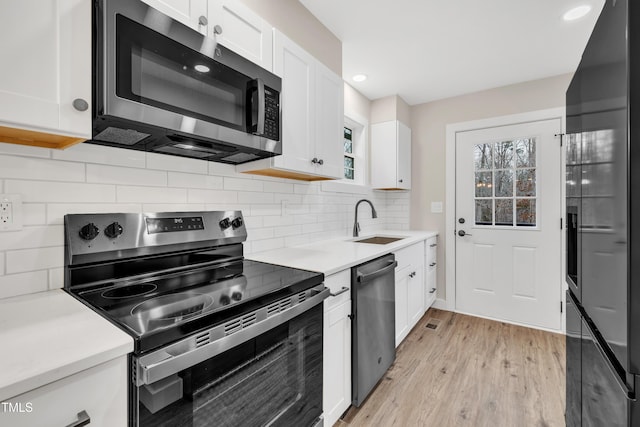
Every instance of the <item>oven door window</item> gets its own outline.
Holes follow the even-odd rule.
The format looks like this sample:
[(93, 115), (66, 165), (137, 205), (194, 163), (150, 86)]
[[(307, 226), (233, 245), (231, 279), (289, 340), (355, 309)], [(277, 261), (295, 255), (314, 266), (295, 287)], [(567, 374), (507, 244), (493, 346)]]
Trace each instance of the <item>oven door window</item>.
[[(193, 118), (215, 123), (246, 132), (245, 108), (247, 89), (250, 79), (246, 76), (226, 66), (199, 52), (192, 50), (169, 38), (121, 15), (116, 15), (117, 39), (116, 44), (116, 94), (120, 97), (173, 112)], [(211, 42), (209, 49), (213, 56), (215, 49), (215, 42), (211, 39), (205, 39), (205, 43)]]
[(155, 383), (135, 388), (137, 414), (133, 414), (139, 426), (266, 426), (313, 426), (318, 420), (322, 411), (322, 303), (288, 322), (212, 358)]

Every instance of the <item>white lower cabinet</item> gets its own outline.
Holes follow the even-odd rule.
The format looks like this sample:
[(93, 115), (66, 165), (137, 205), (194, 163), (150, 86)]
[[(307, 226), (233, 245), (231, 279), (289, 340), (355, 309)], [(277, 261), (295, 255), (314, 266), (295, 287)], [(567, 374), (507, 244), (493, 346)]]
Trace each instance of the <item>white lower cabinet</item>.
[(75, 374), (4, 401), (23, 411), (12, 411), (4, 410), (0, 411), (0, 425), (16, 427), (39, 426), (62, 426), (75, 425), (84, 414), (90, 418), (90, 426), (94, 427), (126, 427), (128, 422), (127, 397), (128, 374), (127, 365), (127, 355), (118, 358)]
[(424, 296), (425, 305), (424, 310), (428, 310), (433, 304), (436, 298), (437, 280), (437, 235), (426, 240), (425, 245), (426, 252), (425, 271), (426, 274), (424, 286), (425, 291)]
[(323, 350), (323, 402), (324, 426), (330, 427), (337, 422), (340, 417), (349, 407), (351, 403), (351, 322), (350, 318), (351, 312), (351, 299), (350, 290), (351, 270), (345, 270), (325, 278), (325, 286), (329, 287), (334, 295), (340, 293), (336, 296), (327, 298), (324, 303)]
[(395, 330), (395, 343), (397, 347), (420, 319), (425, 311), (425, 298), (424, 265), (425, 255), (424, 242), (420, 242), (399, 250), (395, 252), (395, 256), (398, 263), (395, 276), (395, 306), (396, 312), (395, 319), (396, 323)]

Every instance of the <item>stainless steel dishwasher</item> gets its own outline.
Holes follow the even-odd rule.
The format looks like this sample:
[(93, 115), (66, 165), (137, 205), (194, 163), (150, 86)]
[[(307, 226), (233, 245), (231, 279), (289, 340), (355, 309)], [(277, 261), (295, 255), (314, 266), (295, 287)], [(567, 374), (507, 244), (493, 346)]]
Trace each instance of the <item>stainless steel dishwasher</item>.
[(352, 331), (352, 403), (359, 407), (385, 373), (395, 359), (395, 268), (397, 264), (394, 254), (389, 254), (352, 268), (352, 312), (353, 316)]

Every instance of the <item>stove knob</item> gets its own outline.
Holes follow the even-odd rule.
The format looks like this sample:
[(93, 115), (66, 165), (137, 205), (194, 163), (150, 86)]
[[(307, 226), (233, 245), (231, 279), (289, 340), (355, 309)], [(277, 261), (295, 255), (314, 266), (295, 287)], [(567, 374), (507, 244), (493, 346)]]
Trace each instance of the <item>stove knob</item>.
[(240, 227), (244, 224), (243, 223), (242, 217), (238, 217), (234, 219), (233, 219), (231, 223), (232, 227), (235, 229)]
[(220, 297), (220, 301), (219, 301), (222, 306), (225, 306), (231, 303), (229, 296), (225, 295), (223, 295)]
[(79, 232), (79, 236), (84, 240), (92, 240), (98, 236), (99, 232), (98, 226), (97, 228), (94, 223), (89, 223), (81, 228)]
[(224, 218), (219, 222), (220, 228), (224, 230), (225, 229), (229, 228), (231, 226), (231, 222), (229, 218)]
[(112, 239), (117, 237), (123, 233), (123, 228), (118, 222), (114, 222), (105, 228), (104, 232), (107, 237)]
[(240, 301), (242, 298), (242, 294), (243, 293), (237, 291), (233, 292), (231, 298), (235, 301)]

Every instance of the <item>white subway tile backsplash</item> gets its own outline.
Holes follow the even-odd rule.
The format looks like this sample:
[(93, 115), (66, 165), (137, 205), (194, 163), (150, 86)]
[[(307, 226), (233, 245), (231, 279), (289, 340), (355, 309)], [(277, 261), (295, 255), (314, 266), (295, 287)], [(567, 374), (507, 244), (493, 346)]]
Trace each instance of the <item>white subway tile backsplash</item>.
[(151, 187), (129, 186), (121, 185), (117, 187), (117, 201), (120, 203), (132, 203), (136, 202), (141, 203), (187, 203), (187, 189), (182, 189)]
[(168, 172), (168, 187), (176, 187), (198, 189), (223, 189), (223, 177), (207, 175), (187, 173), (175, 172)]
[(264, 182), (264, 190), (262, 190), (266, 192), (279, 193), (294, 193), (294, 184), (290, 183), (275, 182), (271, 182), (267, 181), (268, 182)]
[(115, 202), (115, 186), (111, 185), (76, 183), (61, 183), (46, 181), (31, 181), (5, 180), (5, 192), (10, 193), (18, 193), (22, 195), (23, 202), (49, 202), (53, 203), (64, 202)]
[(64, 150), (52, 150), (52, 157), (55, 159), (79, 162), (88, 163), (105, 164), (115, 166), (120, 166), (136, 168), (145, 168), (146, 164), (145, 152), (140, 151), (117, 148), (87, 143), (77, 144)]
[(182, 212), (201, 211), (205, 210), (205, 205), (196, 203), (192, 204), (184, 203), (186, 204), (175, 204), (167, 203), (165, 204), (143, 204), (142, 211), (145, 212)]
[(255, 253), (264, 251), (269, 250), (282, 248), (285, 246), (284, 239), (280, 237), (278, 238), (268, 239), (251, 241), (251, 253)]
[(36, 271), (0, 276), (0, 299), (21, 295), (45, 291), (48, 289), (48, 281), (46, 269), (41, 271)]
[(98, 183), (127, 185), (150, 186), (163, 187), (167, 187), (167, 172), (162, 171), (139, 169), (134, 169), (125, 167), (91, 164), (87, 164), (86, 179), (88, 183)]
[(273, 193), (253, 192), (238, 192), (238, 203), (248, 203), (255, 204), (264, 203), (269, 204), (274, 202), (274, 197)]
[(237, 193), (231, 191), (215, 190), (188, 189), (188, 203), (203, 203), (221, 205), (225, 205), (236, 204), (238, 201)]
[(63, 224), (64, 215), (68, 214), (89, 213), (137, 213), (141, 212), (141, 204), (127, 204), (105, 203), (49, 203), (47, 206), (47, 224)]
[(208, 162), (204, 160), (193, 159), (152, 153), (146, 153), (146, 166), (150, 169), (157, 169), (171, 171), (207, 174), (208, 172)]
[(280, 215), (284, 214), (283, 209), (281, 204), (265, 204), (263, 205), (251, 205), (250, 214), (254, 216), (275, 215)]
[(254, 191), (259, 192), (263, 191), (263, 181), (252, 179), (246, 178), (242, 178), (224, 177), (224, 189), (234, 191)]
[(6, 273), (10, 274), (55, 268), (64, 266), (64, 246), (52, 247), (6, 251)]
[(43, 225), (47, 223), (46, 218), (46, 204), (40, 203), (22, 203), (22, 221), (23, 225)]
[(22, 230), (16, 231), (2, 232), (0, 240), (0, 251), (8, 251), (17, 249), (38, 248), (64, 245), (63, 226), (24, 226)]
[(46, 158), (50, 158), (52, 150), (45, 148), (22, 145), (7, 143), (0, 142), (0, 153), (5, 154), (17, 156), (24, 156)]
[(64, 287), (64, 268), (56, 268), (48, 270), (48, 287), (50, 290), (55, 289), (60, 289)]
[(36, 180), (81, 182), (85, 180), (85, 165), (80, 163), (57, 161), (46, 159), (0, 155), (0, 177), (6, 178)]
[(384, 229), (409, 229), (409, 192), (382, 192), (367, 190), (360, 194), (332, 191), (330, 186), (321, 191), (321, 184), (236, 173), (234, 166), (130, 150), (124, 150), (90, 144), (82, 144), (63, 151), (0, 144), (0, 192), (21, 194), (23, 201), (23, 227), (21, 231), (0, 233), (0, 297), (60, 288), (64, 280), (63, 257), (64, 251), (63, 216), (72, 213), (146, 212), (212, 210), (242, 210), (249, 238), (244, 248), (247, 254), (334, 238), (343, 238), (351, 235), (355, 203), (362, 198), (371, 199), (380, 215), (372, 220), (369, 207), (360, 208), (359, 217), (363, 233)]

